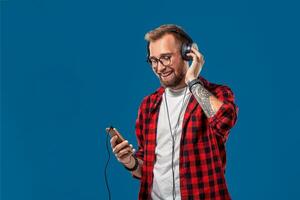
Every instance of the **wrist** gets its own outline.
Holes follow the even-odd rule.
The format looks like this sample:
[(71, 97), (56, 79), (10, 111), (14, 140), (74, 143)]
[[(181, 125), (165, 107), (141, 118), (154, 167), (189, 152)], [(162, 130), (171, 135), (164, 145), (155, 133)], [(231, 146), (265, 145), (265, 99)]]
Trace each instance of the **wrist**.
[(191, 76), (190, 77), (186, 77), (185, 81), (187, 85), (192, 81), (196, 79), (197, 79), (197, 77)]
[(125, 166), (130, 166), (130, 165), (132, 162), (132, 155), (129, 156), (129, 160), (130, 161), (126, 162), (121, 163)]
[[(138, 168), (139, 162), (138, 164), (138, 159), (134, 156), (131, 156), (130, 161), (126, 166), (124, 163), (124, 167), (128, 170), (130, 171), (134, 171)], [(131, 158), (133, 157), (134, 159)]]
[(192, 76), (194, 77), (188, 77), (187, 79), (187, 83), (188, 83), (198, 78), (196, 77)]
[(189, 80), (187, 84), (190, 91), (191, 92), (192, 92), (192, 88), (196, 85), (198, 84), (202, 85), (202, 82), (200, 80), (195, 78), (196, 79), (194, 79), (190, 81)]

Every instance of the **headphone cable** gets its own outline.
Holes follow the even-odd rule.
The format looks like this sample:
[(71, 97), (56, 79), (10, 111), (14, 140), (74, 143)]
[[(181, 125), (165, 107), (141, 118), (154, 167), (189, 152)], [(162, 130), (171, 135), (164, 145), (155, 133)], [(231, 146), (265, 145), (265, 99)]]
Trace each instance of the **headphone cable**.
[(188, 88), (185, 88), (184, 97), (183, 95), (182, 105), (179, 114), (174, 130), (174, 134), (173, 134), (170, 117), (169, 114), (168, 103), (167, 101), (166, 90), (164, 94), (165, 100), (165, 102), (167, 114), (169, 125), (169, 127), (172, 139), (172, 160), (171, 164), (172, 174), (172, 192), (173, 200), (177, 199), (176, 198), (176, 193), (175, 178), (174, 165), (175, 149), (175, 145), (176, 135), (175, 135), (178, 128), (180, 119), (183, 109), (186, 95), (187, 89)]
[(108, 156), (104, 171), (105, 183), (108, 193), (108, 199), (111, 200), (111, 194), (108, 181), (107, 174), (107, 169), (110, 159), (110, 154), (108, 142), (109, 134), (107, 134), (106, 139), (106, 144), (107, 154)]

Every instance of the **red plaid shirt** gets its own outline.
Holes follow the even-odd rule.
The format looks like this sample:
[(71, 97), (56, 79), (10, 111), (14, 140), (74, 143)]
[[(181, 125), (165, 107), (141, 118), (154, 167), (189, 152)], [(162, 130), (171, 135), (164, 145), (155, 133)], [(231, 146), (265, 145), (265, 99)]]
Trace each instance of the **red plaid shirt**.
[[(209, 82), (203, 78), (199, 77), (205, 88), (223, 102), (223, 104), (216, 114), (210, 118), (206, 117), (201, 107), (192, 94), (185, 113), (182, 128), (182, 134), (180, 144), (180, 162), (179, 166), (181, 199), (223, 200), (231, 199), (227, 188), (224, 174), (225, 172), (226, 159), (225, 144), (230, 130), (236, 122), (238, 109), (234, 102), (234, 96), (229, 87), (215, 84)], [(156, 92), (144, 98), (140, 106), (136, 123), (136, 134), (138, 142), (138, 150), (135, 155), (143, 161), (139, 198), (141, 200), (151, 199), (151, 194), (153, 179), (153, 169), (156, 157), (155, 155), (156, 141), (156, 131), (160, 105), (164, 91), (164, 87), (160, 87)]]

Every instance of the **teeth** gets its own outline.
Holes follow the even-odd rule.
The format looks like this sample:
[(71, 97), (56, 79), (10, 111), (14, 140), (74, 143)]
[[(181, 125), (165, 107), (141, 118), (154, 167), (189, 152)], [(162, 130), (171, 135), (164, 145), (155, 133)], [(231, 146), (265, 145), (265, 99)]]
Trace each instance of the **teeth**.
[(170, 75), (171, 73), (170, 71), (169, 73), (163, 74), (161, 75), (164, 77), (166, 77)]

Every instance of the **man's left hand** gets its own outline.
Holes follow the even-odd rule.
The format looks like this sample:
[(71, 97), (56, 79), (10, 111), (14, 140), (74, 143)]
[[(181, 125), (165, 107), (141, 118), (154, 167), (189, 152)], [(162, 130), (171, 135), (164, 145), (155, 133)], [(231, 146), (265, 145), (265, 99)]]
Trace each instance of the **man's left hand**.
[(193, 59), (191, 66), (188, 68), (185, 78), (186, 85), (187, 83), (197, 78), (199, 75), (201, 71), (205, 61), (203, 55), (200, 53), (196, 44), (193, 44), (192, 49), (191, 47), (191, 52), (187, 54), (187, 56), (191, 56)]

